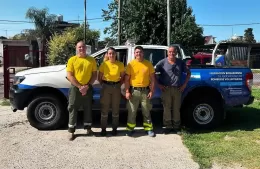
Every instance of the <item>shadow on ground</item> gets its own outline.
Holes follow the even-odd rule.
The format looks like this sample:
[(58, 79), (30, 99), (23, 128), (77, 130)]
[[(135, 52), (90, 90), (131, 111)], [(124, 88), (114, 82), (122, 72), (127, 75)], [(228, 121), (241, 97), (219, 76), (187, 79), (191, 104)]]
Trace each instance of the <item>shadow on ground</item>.
[[(153, 126), (155, 134), (162, 134), (163, 132), (162, 128), (163, 126), (163, 118), (162, 114), (164, 114), (160, 111), (153, 111), (151, 113), (153, 124)], [(146, 135), (145, 131), (143, 129), (143, 121), (142, 112), (140, 111), (138, 111), (136, 121), (136, 129), (133, 131), (135, 132), (133, 136), (134, 137), (138, 137)], [(119, 122), (119, 127), (121, 128), (118, 132), (117, 136), (125, 136), (126, 134), (126, 130), (125, 130), (127, 122), (127, 111), (120, 111)], [(95, 128), (100, 128), (100, 119), (101, 115), (99, 111), (93, 111), (93, 118), (92, 116), (93, 122), (92, 127)], [(111, 131), (112, 125), (112, 115), (113, 114), (109, 113), (108, 120), (107, 137), (108, 137), (112, 136)], [(79, 112), (78, 117), (77, 127), (76, 130), (81, 129), (83, 129), (83, 112)], [(83, 134), (76, 134), (76, 137), (84, 137), (87, 135)], [(97, 132), (99, 133), (95, 133), (95, 136), (99, 136), (101, 129)], [(67, 126), (63, 126), (65, 127), (58, 130), (67, 130)]]
[[(183, 129), (190, 134), (195, 133), (200, 133), (221, 132), (234, 131), (238, 130), (247, 131), (252, 131), (256, 129), (260, 128), (260, 109), (249, 107), (245, 107), (243, 108), (234, 108), (227, 111), (226, 118), (224, 122), (218, 127), (214, 129), (202, 129), (188, 128), (183, 125)], [(156, 134), (163, 134), (163, 111), (151, 111), (152, 118), (154, 130)], [(143, 119), (141, 111), (138, 111), (136, 123), (138, 129), (135, 129), (135, 137), (139, 137), (145, 135), (143, 128)], [(119, 126), (122, 129), (118, 131), (118, 136), (124, 136), (126, 133), (126, 129), (125, 131), (127, 120), (127, 111), (120, 111), (120, 122)], [(101, 116), (99, 111), (93, 111), (93, 128), (100, 128), (100, 116)], [(79, 112), (78, 117), (77, 129), (83, 129), (83, 112)], [(108, 136), (110, 136), (111, 127), (112, 119), (111, 113), (109, 113), (108, 120)], [(58, 130), (67, 130), (67, 125), (65, 125), (64, 128)], [(98, 132), (94, 135), (98, 136)]]

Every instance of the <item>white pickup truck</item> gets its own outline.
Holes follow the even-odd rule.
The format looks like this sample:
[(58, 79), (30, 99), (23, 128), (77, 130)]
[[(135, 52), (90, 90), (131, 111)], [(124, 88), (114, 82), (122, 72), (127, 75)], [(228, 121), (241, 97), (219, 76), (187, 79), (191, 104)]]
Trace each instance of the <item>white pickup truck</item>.
[[(253, 75), (249, 68), (218, 67), (214, 65), (191, 65), (191, 78), (182, 96), (182, 104), (181, 109), (182, 121), (187, 124), (197, 127), (208, 128), (215, 127), (221, 123), (225, 116), (225, 108), (246, 104), (251, 104), (254, 100), (251, 91)], [(29, 121), (32, 126), (38, 129), (55, 129), (67, 124), (68, 118), (67, 103), (68, 105), (68, 91), (71, 83), (66, 79), (66, 65), (57, 65), (31, 69), (19, 72), (15, 75), (13, 85), (11, 86), (9, 96), (13, 111), (22, 110), (27, 107), (27, 116)], [(167, 57), (167, 46), (151, 45), (141, 45), (144, 49), (144, 57), (155, 65), (160, 60)], [(125, 46), (114, 46), (119, 61), (123, 62), (125, 66), (134, 58), (134, 51), (135, 45), (129, 45)], [(93, 86), (94, 91), (93, 98), (93, 109), (100, 109), (100, 101), (99, 103), (101, 85), (96, 80)], [(152, 99), (153, 109), (162, 109), (161, 98), (161, 93), (160, 88), (156, 87), (154, 95)], [(103, 57), (108, 49), (103, 49), (90, 55), (97, 60), (98, 67), (103, 61)], [(178, 57), (184, 60), (189, 58), (180, 45), (175, 45), (177, 48)], [(123, 96), (125, 94), (124, 89), (124, 85), (122, 85), (122, 96), (121, 109), (126, 109), (126, 101)], [(186, 74), (183, 74), (181, 80), (184, 81)]]
[[(28, 119), (32, 126), (39, 129), (49, 129), (58, 128), (67, 121), (67, 107), (68, 91), (70, 86), (70, 82), (66, 78), (66, 65), (58, 65), (54, 66), (50, 66), (25, 70), (17, 73), (14, 78), (14, 85), (11, 87), (9, 95), (13, 111), (22, 110), (27, 107), (27, 113)], [(166, 57), (168, 46), (150, 45), (141, 45), (144, 49), (144, 55), (145, 59), (150, 60), (154, 65), (160, 60)], [(125, 66), (134, 58), (134, 45), (128, 45), (124, 46), (113, 46), (116, 50), (117, 54), (117, 59), (122, 62), (123, 62)], [(94, 91), (93, 100), (94, 102), (93, 109), (100, 109), (99, 99), (101, 86), (99, 84), (97, 80), (93, 85)], [(95, 58), (98, 66), (102, 63), (105, 54), (108, 49), (105, 48), (95, 53), (90, 55)], [(185, 56), (183, 50), (179, 46), (178, 57)], [(121, 108), (125, 110), (125, 99), (122, 100)], [(125, 95), (123, 84), (122, 89), (122, 94)]]

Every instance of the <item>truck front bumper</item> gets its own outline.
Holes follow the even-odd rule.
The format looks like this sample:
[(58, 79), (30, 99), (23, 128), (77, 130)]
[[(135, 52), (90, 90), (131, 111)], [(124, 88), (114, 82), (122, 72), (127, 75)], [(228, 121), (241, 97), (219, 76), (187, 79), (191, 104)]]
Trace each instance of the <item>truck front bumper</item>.
[(16, 86), (12, 86), (10, 89), (9, 94), (9, 98), (11, 106), (12, 111), (15, 112), (18, 110), (24, 110), (25, 107), (27, 107), (28, 99), (32, 91), (33, 90), (27, 89), (18, 89), (18, 87)]

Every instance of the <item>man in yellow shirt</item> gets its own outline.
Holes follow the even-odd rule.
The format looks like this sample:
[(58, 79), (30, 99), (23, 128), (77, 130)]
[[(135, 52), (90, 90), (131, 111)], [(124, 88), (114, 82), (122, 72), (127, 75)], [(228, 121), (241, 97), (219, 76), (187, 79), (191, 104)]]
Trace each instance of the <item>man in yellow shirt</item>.
[(86, 55), (86, 47), (85, 42), (79, 41), (76, 46), (77, 55), (70, 58), (68, 61), (66, 71), (67, 69), (67, 79), (71, 82), (71, 86), (69, 92), (69, 105), (68, 103), (69, 119), (68, 129), (69, 135), (69, 139), (72, 140), (75, 138), (74, 132), (76, 127), (77, 117), (77, 113), (78, 109), (82, 106), (84, 111), (84, 127), (87, 131), (87, 135), (93, 134), (91, 129), (92, 121), (92, 106), (93, 90), (92, 85), (97, 77), (97, 66), (96, 62), (94, 58)]
[(149, 136), (154, 137), (155, 135), (153, 131), (153, 127), (151, 117), (150, 110), (152, 109), (152, 105), (150, 101), (153, 95), (154, 91), (155, 75), (155, 71), (152, 63), (144, 59), (143, 49), (141, 46), (137, 46), (134, 51), (135, 59), (128, 64), (126, 69), (125, 84), (127, 104), (128, 113), (127, 128), (128, 132), (127, 133), (128, 136), (132, 136), (134, 129), (136, 125), (136, 115), (140, 102), (141, 104), (142, 111), (143, 117), (143, 125), (145, 130)]
[(99, 68), (99, 74), (98, 78), (100, 83), (102, 86), (100, 98), (101, 106), (101, 135), (104, 136), (106, 135), (106, 131), (108, 115), (109, 110), (110, 106), (110, 103), (112, 103), (112, 135), (117, 135), (117, 129), (119, 122), (119, 110), (121, 98), (121, 84), (123, 83), (124, 77), (124, 64), (121, 62), (116, 60), (116, 52), (114, 48), (110, 47), (108, 49), (106, 54), (108, 58), (108, 60), (103, 62)]

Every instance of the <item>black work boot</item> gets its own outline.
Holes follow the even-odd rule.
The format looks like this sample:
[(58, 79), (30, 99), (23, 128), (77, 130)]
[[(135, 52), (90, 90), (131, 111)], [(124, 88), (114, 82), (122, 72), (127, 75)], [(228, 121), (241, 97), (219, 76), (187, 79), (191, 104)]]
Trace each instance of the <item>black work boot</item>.
[(163, 134), (167, 135), (168, 133), (169, 135), (172, 130), (172, 128), (167, 127), (163, 129)]
[(100, 134), (102, 135), (100, 136), (106, 136), (107, 134), (106, 129), (102, 129)]
[(112, 131), (112, 135), (115, 136), (117, 135), (117, 129), (113, 129)]

